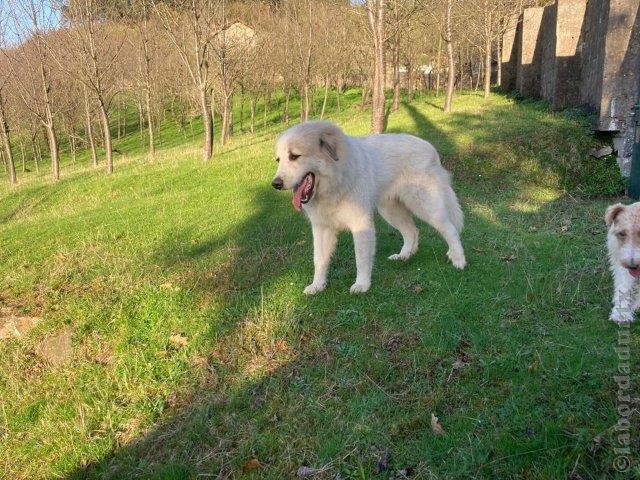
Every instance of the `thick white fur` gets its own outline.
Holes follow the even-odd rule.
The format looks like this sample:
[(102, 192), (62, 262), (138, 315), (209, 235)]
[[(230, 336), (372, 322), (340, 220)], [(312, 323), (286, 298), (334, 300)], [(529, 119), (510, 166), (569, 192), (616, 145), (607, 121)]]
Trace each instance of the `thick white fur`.
[[(336, 244), (337, 231), (348, 230), (352, 232), (355, 249), (357, 272), (356, 280), (349, 290), (353, 293), (366, 292), (370, 287), (375, 245), (374, 213), (376, 209), (385, 220), (402, 234), (404, 244), (399, 253), (389, 256), (390, 260), (406, 260), (416, 252), (418, 245), (418, 231), (413, 221), (412, 214), (430, 224), (442, 235), (449, 247), (447, 254), (455, 268), (465, 268), (466, 262), (459, 235), (463, 226), (463, 215), (450, 182), (450, 175), (441, 165), (437, 151), (431, 144), (414, 136), (403, 134), (387, 134), (358, 137), (347, 136), (334, 124), (322, 121), (313, 121), (297, 125), (284, 132), (277, 141), (276, 152), (279, 161), (276, 177), (282, 179), (284, 189), (294, 188), (309, 171), (315, 173), (315, 187), (313, 197), (303, 208), (311, 223), (313, 232), (315, 273), (312, 283), (303, 290), (307, 294), (314, 294), (325, 289), (329, 263)], [(291, 153), (301, 156), (291, 161)]]
[(605, 214), (605, 221), (608, 227), (607, 242), (610, 266), (614, 282), (613, 305), (610, 315), (610, 319), (619, 323), (630, 322), (634, 320), (634, 313), (640, 305), (640, 295), (637, 288), (638, 280), (631, 275), (629, 268), (635, 268), (640, 265), (640, 201), (631, 205), (626, 206), (620, 203), (609, 206)]

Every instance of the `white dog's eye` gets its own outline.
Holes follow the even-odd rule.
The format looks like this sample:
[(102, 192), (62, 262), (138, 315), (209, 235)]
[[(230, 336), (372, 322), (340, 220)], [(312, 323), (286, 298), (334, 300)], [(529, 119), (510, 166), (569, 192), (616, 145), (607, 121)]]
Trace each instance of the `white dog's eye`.
[(619, 239), (623, 239), (626, 238), (627, 234), (627, 232), (625, 231), (620, 231), (616, 233), (616, 235)]
[(301, 155), (297, 154), (290, 153), (289, 158), (290, 161), (294, 161), (298, 159), (300, 156)]

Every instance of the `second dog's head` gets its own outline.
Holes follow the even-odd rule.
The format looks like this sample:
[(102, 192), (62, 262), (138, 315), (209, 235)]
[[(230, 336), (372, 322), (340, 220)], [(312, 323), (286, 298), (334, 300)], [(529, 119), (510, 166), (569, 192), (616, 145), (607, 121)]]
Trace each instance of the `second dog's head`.
[(276, 158), (278, 165), (276, 174), (272, 182), (272, 186), (277, 189), (293, 189), (294, 193), (292, 202), (297, 211), (328, 187), (327, 180), (336, 173), (336, 166), (343, 151), (344, 135), (338, 127), (331, 123), (323, 121), (312, 121), (299, 124), (285, 131), (278, 139), (276, 143)]
[(609, 206), (606, 211), (605, 216), (605, 220), (606, 224), (609, 228), (608, 239), (610, 249), (616, 257), (618, 262), (627, 269), (634, 278), (640, 278), (640, 201), (631, 205), (626, 206), (620, 203)]

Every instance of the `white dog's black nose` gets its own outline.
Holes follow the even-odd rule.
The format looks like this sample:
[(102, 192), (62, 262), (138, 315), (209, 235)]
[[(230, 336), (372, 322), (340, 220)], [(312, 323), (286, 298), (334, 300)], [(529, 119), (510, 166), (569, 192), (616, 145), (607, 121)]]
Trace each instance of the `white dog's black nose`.
[(273, 179), (272, 183), (271, 183), (274, 188), (280, 190), (283, 188), (283, 180), (279, 177), (277, 177)]

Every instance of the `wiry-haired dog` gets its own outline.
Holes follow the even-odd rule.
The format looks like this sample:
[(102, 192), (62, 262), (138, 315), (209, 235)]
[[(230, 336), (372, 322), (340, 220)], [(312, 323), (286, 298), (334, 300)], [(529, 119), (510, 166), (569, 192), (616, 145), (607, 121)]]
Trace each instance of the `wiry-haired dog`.
[(349, 290), (353, 293), (366, 292), (370, 287), (375, 245), (374, 213), (376, 209), (385, 220), (402, 233), (403, 245), (399, 253), (389, 256), (390, 260), (406, 260), (416, 252), (418, 245), (418, 231), (413, 221), (412, 214), (432, 225), (444, 238), (449, 248), (447, 255), (455, 267), (462, 269), (467, 264), (459, 235), (463, 226), (463, 215), (450, 182), (450, 175), (441, 165), (438, 154), (431, 144), (414, 136), (403, 134), (384, 134), (358, 138), (345, 135), (337, 126), (325, 121), (313, 121), (297, 125), (284, 132), (277, 141), (276, 154), (279, 164), (272, 184), (275, 189), (293, 189), (293, 206), (298, 210), (303, 210), (311, 222), (314, 245), (314, 279), (303, 291), (307, 294), (314, 294), (325, 289), (329, 262), (336, 244), (337, 231), (350, 230), (354, 238), (357, 273), (356, 280)]
[(626, 206), (620, 203), (609, 206), (605, 214), (605, 221), (608, 228), (607, 242), (609, 254), (610, 266), (614, 282), (613, 305), (610, 316), (611, 320), (620, 323), (630, 322), (634, 320), (634, 312), (640, 304), (640, 296), (636, 287), (638, 278), (640, 278), (640, 201), (631, 205)]

